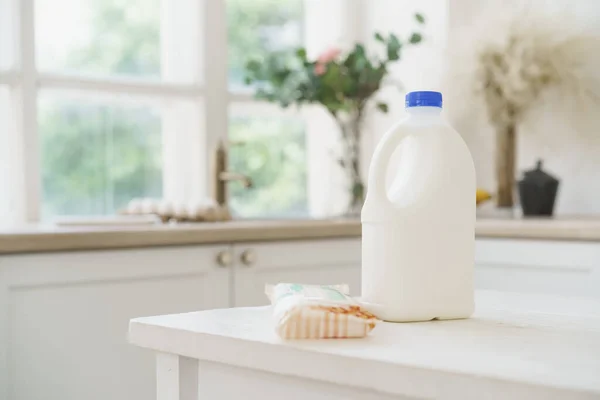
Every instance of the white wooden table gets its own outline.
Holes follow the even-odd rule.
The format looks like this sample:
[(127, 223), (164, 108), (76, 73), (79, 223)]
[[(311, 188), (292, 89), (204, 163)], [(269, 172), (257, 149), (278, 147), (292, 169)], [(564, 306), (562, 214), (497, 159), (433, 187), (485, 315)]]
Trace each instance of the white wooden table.
[(600, 302), (595, 300), (489, 292), (476, 293), (477, 311), (473, 318), (466, 320), (400, 324), (380, 323), (367, 339), (341, 340), (282, 341), (273, 332), (270, 307), (226, 309), (134, 319), (129, 327), (130, 342), (157, 352), (157, 400), (238, 399), (345, 399), (511, 399), (600, 399)]

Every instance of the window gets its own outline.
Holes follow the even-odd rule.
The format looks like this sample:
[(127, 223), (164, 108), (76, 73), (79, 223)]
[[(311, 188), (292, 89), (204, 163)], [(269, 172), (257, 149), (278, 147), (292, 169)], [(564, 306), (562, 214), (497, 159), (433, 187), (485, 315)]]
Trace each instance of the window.
[[(250, 176), (256, 184), (248, 190), (236, 182), (230, 183), (230, 206), (238, 217), (303, 217), (309, 215), (311, 169), (307, 167), (311, 150), (307, 143), (314, 124), (307, 124), (306, 114), (255, 101), (249, 89), (243, 85), (244, 65), (249, 58), (305, 44), (307, 24), (317, 21), (320, 29), (329, 29), (321, 23), (332, 15), (331, 5), (323, 6), (311, 0), (61, 0), (59, 13), (55, 0), (0, 0), (0, 196), (0, 217), (5, 222), (9, 215), (15, 222), (46, 220), (63, 215), (97, 215), (118, 213), (133, 197), (164, 198), (179, 202), (196, 201), (210, 195), (210, 159), (218, 141), (230, 142), (230, 169)], [(319, 35), (325, 45), (339, 39), (340, 28), (335, 33), (323, 31)]]
[(157, 107), (96, 96), (92, 99), (72, 94), (49, 91), (40, 92), (38, 106), (38, 130), (41, 152), (42, 207), (41, 212), (42, 219), (49, 216), (74, 214), (83, 215), (113, 214), (133, 198), (140, 197), (160, 198), (162, 194), (161, 110)]
[(55, 0), (35, 0), (35, 19), (36, 59), (39, 70), (45, 71), (91, 75), (117, 75), (158, 79), (161, 73), (160, 50), (160, 0), (61, 0), (61, 12), (56, 12), (57, 4)]
[(307, 179), (307, 150), (304, 120), (296, 113), (284, 113), (261, 105), (233, 104), (230, 108), (229, 135), (234, 145), (230, 151), (230, 169), (237, 171), (243, 171), (253, 179), (254, 184), (251, 191), (238, 186), (231, 187), (231, 208), (239, 215), (246, 217), (259, 217), (267, 215), (271, 217), (304, 217), (308, 216)]
[(288, 49), (303, 45), (302, 31), (303, 25), (303, 0), (227, 0), (228, 65), (229, 79), (229, 85), (234, 88), (242, 86), (245, 62), (252, 57), (259, 57), (267, 52)]
[[(11, 93), (8, 85), (0, 85), (0, 160), (4, 160), (7, 165), (12, 156), (10, 149), (12, 144), (10, 141), (9, 132), (13, 130), (11, 123), (11, 115), (13, 110), (10, 109), (11, 103), (10, 97)], [(8, 194), (9, 190), (13, 187), (13, 174), (6, 168), (0, 168), (0, 221), (12, 222), (11, 211), (15, 209), (12, 198)]]
[(0, 71), (5, 71), (14, 67), (15, 56), (14, 37), (15, 39), (14, 32), (16, 28), (15, 19), (16, 14), (14, 8), (13, 0), (0, 0)]
[[(234, 213), (243, 217), (280, 216), (297, 217), (308, 216), (306, 173), (306, 140), (304, 123), (299, 113), (284, 113), (275, 107), (259, 105), (253, 102), (229, 104), (229, 136), (232, 141), (239, 144), (230, 150), (230, 169), (237, 171), (242, 171), (253, 179), (253, 189), (247, 190), (238, 185), (231, 188), (231, 206)], [(303, 0), (259, 0), (255, 1), (239, 0), (227, 0), (228, 43), (228, 63), (229, 86), (231, 90), (243, 90), (244, 63), (251, 58), (260, 57), (271, 51), (291, 49), (302, 45)]]

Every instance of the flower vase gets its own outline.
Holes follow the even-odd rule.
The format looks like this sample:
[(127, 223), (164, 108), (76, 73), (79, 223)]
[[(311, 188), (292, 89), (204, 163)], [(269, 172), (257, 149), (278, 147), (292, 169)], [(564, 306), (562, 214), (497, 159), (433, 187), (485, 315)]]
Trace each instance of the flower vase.
[(338, 163), (343, 169), (346, 176), (348, 199), (347, 207), (343, 216), (350, 218), (359, 218), (365, 198), (365, 186), (361, 174), (360, 149), (362, 118), (362, 113), (359, 111), (348, 115), (344, 119), (340, 118), (337, 119), (342, 136), (343, 154)]
[(351, 218), (359, 218), (361, 213), (362, 207), (364, 203), (365, 197), (365, 189), (364, 184), (360, 178), (356, 179), (350, 183), (349, 200), (345, 216)]
[(503, 129), (496, 130), (496, 152), (495, 167), (497, 187), (496, 199), (496, 203), (498, 215), (504, 218), (512, 218), (514, 215), (514, 192), (516, 185), (515, 181), (516, 147), (516, 127), (512, 124), (510, 124)]

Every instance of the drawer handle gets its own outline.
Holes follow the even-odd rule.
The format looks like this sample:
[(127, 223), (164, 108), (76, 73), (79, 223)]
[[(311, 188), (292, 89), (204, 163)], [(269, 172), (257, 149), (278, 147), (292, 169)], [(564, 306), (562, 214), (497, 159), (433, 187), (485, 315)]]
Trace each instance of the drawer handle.
[(225, 251), (220, 251), (217, 255), (216, 259), (217, 263), (220, 267), (227, 267), (232, 265), (233, 261), (233, 257), (230, 251), (224, 250)]
[(243, 265), (248, 266), (250, 266), (256, 262), (256, 253), (251, 249), (246, 249), (248, 250), (244, 250), (241, 254), (240, 259)]

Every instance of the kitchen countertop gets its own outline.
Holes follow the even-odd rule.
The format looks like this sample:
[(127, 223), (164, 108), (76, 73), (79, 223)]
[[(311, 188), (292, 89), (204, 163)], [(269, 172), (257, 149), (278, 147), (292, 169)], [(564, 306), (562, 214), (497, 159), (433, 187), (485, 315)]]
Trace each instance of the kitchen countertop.
[[(593, 299), (484, 291), (476, 291), (476, 313), (471, 319), (414, 323), (379, 323), (367, 338), (351, 340), (282, 340), (275, 335), (271, 307), (231, 308), (133, 319), (129, 327), (129, 340), (133, 344), (159, 352), (202, 361), (194, 374), (182, 372), (176, 379), (193, 379), (194, 387), (201, 386), (195, 380), (207, 373), (211, 380), (219, 377), (210, 371), (218, 367), (224, 377), (234, 379), (239, 368), (244, 368), (244, 389), (240, 391), (217, 385), (218, 392), (209, 397), (234, 398), (233, 393), (247, 394), (248, 388), (257, 388), (260, 382), (271, 382), (289, 377), (286, 384), (290, 391), (311, 385), (321, 393), (339, 393), (336, 388), (351, 388), (352, 398), (400, 398), (439, 399), (599, 399), (600, 393), (600, 302)], [(254, 371), (273, 374), (259, 381)], [(263, 385), (266, 394), (270, 386)]]
[[(313, 220), (256, 220), (210, 223), (166, 225), (145, 225), (90, 227), (81, 226), (75, 227), (35, 226), (14, 229), (0, 230), (0, 254), (58, 251), (129, 248), (262, 241), (269, 241), (359, 237), (361, 233), (360, 221), (351, 219), (317, 219)], [(550, 240), (600, 241), (600, 218), (578, 218), (540, 219), (479, 219), (476, 224), (476, 237), (481, 238), (543, 239)]]

